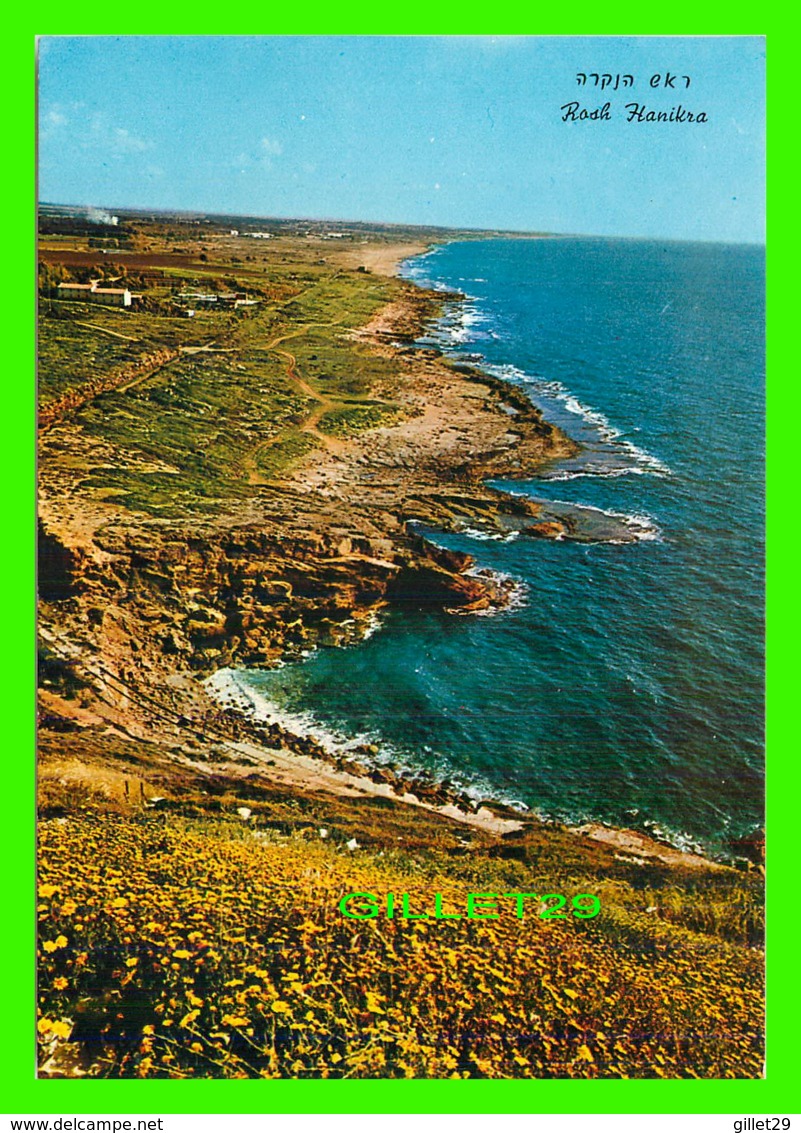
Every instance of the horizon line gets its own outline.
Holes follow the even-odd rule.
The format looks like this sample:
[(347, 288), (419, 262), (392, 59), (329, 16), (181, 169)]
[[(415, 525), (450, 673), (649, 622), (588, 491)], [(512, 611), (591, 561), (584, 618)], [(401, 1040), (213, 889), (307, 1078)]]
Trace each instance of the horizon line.
[(296, 223), (320, 223), (364, 225), (380, 228), (412, 228), (442, 232), (466, 232), (493, 235), (498, 234), (528, 238), (577, 238), (651, 240), (685, 243), (704, 243), (766, 247), (766, 239), (728, 239), (721, 237), (696, 237), (649, 234), (575, 232), (538, 229), (490, 228), (467, 225), (449, 225), (399, 221), (357, 219), (353, 217), (321, 216), (293, 216), (277, 214), (256, 214), (224, 211), (216, 212), (191, 208), (171, 208), (160, 206), (138, 205), (115, 206), (57, 201), (37, 200), (37, 212), (43, 206), (86, 210), (95, 209), (115, 213), (151, 213), (169, 216), (214, 217), (234, 217), (240, 219), (258, 221), (276, 221)]

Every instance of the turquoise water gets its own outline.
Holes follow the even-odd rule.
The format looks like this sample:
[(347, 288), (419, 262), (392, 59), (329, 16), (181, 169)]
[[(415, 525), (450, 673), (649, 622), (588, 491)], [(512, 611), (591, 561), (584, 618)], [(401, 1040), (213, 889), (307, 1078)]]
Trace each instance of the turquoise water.
[(236, 683), (281, 712), (304, 717), (311, 730), (367, 737), (381, 748), (379, 758), (427, 768), (473, 790), (568, 820), (592, 818), (654, 830), (679, 843), (717, 851), (762, 822), (763, 744), (763, 250), (758, 247), (582, 238), (521, 241), (495, 240), (449, 244), (406, 265), (406, 275), (418, 282), (466, 292), (469, 301), (450, 310), (426, 339), (525, 388), (548, 416), (584, 445), (580, 456), (506, 488), (541, 498), (625, 516), (636, 542), (550, 543), (521, 537), (503, 541), (466, 533), (435, 538), (522, 582), (523, 603), (495, 617), (456, 617), (431, 612), (389, 616), (369, 641), (348, 650), (321, 650), (302, 663), (273, 672), (236, 673)]

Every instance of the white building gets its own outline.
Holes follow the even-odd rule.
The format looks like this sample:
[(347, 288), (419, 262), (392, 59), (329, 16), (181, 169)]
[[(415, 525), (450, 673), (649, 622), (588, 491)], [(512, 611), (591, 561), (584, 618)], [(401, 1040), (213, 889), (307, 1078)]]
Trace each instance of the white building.
[(60, 283), (57, 288), (59, 299), (97, 303), (121, 307), (130, 307), (132, 302), (132, 292), (126, 288), (104, 288), (99, 286), (101, 280), (93, 280), (88, 284), (70, 283)]

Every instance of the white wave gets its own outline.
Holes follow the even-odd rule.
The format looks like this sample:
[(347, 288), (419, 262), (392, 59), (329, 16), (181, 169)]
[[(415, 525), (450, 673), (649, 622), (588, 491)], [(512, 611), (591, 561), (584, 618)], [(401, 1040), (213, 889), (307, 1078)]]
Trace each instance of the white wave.
[(519, 536), (519, 531), (514, 531), (506, 533), (490, 531), (465, 525), (458, 527), (458, 533), (469, 537), (479, 541), (491, 541), (507, 543), (515, 541)]
[(705, 850), (690, 834), (661, 826), (655, 821), (645, 819), (642, 824), (654, 838), (667, 844), (683, 852), (696, 854), (705, 856)]
[(500, 609), (493, 607), (484, 610), (470, 611), (471, 615), (484, 617), (497, 616), (518, 609), (522, 608), (528, 604), (529, 586), (525, 583), (505, 572), (493, 568), (483, 567), (478, 564), (464, 571), (465, 575), (480, 578), (491, 578), (496, 584), (506, 591), (507, 599), (507, 604)]
[(383, 620), (379, 613), (374, 612), (370, 612), (364, 620), (360, 641), (367, 641), (377, 632), (383, 627)]
[(461, 303), (440, 321), (435, 337), (441, 346), (445, 347), (461, 345), (471, 342), (476, 338), (475, 330), (488, 322), (486, 314), (471, 304), (472, 297), (467, 296), (467, 303)]
[[(654, 474), (666, 476), (671, 474), (671, 470), (662, 460), (638, 446), (623, 436), (622, 432), (613, 425), (604, 413), (580, 401), (562, 382), (527, 373), (514, 365), (509, 363), (498, 365), (490, 364), (483, 367), (489, 372), (505, 380), (511, 380), (524, 385), (536, 394), (561, 402), (565, 409), (593, 427), (603, 442), (624, 453), (643, 469)], [(556, 475), (548, 478), (560, 478)], [(625, 474), (621, 471), (614, 474)]]
[(599, 478), (615, 478), (628, 475), (648, 475), (648, 469), (639, 466), (611, 467), (593, 464), (589, 462), (580, 469), (574, 470), (567, 470), (563, 469), (554, 471), (545, 470), (538, 474), (538, 479), (554, 482), (567, 481), (588, 477)]
[(513, 364), (509, 363), (498, 364), (496, 363), (486, 364), (487, 371), (495, 376), (508, 380), (521, 381), (533, 381), (542, 380), (533, 377)]
[[(620, 512), (612, 509), (605, 509), (598, 506), (557, 499), (543, 499), (538, 501), (547, 509), (551, 504), (556, 508), (561, 507), (576, 511), (592, 512), (618, 521), (628, 528), (638, 541), (662, 541), (663, 533), (653, 518), (645, 514), (636, 513), (632, 514)], [(510, 485), (505, 485), (503, 489), (507, 494), (531, 499), (529, 492), (517, 491)], [(631, 540), (621, 540), (609, 539), (602, 542), (613, 544), (628, 542)], [(561, 541), (565, 535), (557, 535), (554, 541)]]
[(422, 253), (417, 254), (402, 263), (400, 268), (401, 274), (408, 277), (419, 276), (424, 276), (430, 265), (422, 263), (431, 259), (438, 255), (442, 251), (442, 246), (436, 246)]
[[(435, 757), (426, 765), (414, 759), (414, 753), (397, 748), (369, 731), (349, 736), (324, 725), (310, 713), (285, 711), (246, 681), (246, 670), (221, 669), (202, 682), (210, 695), (225, 707), (235, 707), (251, 718), (267, 725), (276, 724), (288, 733), (313, 740), (332, 755), (374, 766), (385, 766), (390, 762), (396, 767), (399, 778), (411, 777), (423, 771), (432, 776), (434, 782), (449, 780), (457, 792), (474, 801), (490, 799), (521, 812), (527, 812), (531, 809), (525, 802), (496, 789), (486, 780), (478, 777), (468, 782), (452, 767), (447, 759), (426, 745), (425, 754)], [(377, 748), (377, 753), (368, 755), (362, 750), (367, 745)]]
[[(555, 500), (550, 502), (573, 508), (580, 511), (591, 511), (618, 520), (631, 531), (638, 541), (662, 541), (662, 531), (650, 516), (642, 514), (629, 514), (585, 504)], [(610, 543), (624, 542), (612, 539)]]
[[(503, 379), (522, 384), (535, 395), (560, 402), (566, 411), (579, 418), (593, 429), (601, 441), (632, 461), (632, 469), (660, 476), (668, 476), (673, 473), (664, 461), (627, 439), (603, 412), (584, 403), (560, 381), (529, 373), (511, 363), (494, 364), (483, 362), (482, 366), (487, 372)], [(430, 339), (444, 349), (455, 348), (487, 336), (498, 338), (497, 333), (491, 329), (492, 316), (475, 304), (480, 301), (475, 297), (467, 295), (467, 301), (456, 304), (441, 317)], [(605, 475), (621, 475), (630, 470), (611, 471), (593, 470), (588, 466), (584, 474)], [(428, 280), (427, 285), (443, 291), (450, 289), (444, 282)], [(567, 472), (564, 476), (552, 475), (549, 479), (571, 478), (578, 473)], [(429, 258), (432, 251), (417, 259)]]
[(314, 740), (332, 754), (344, 754), (361, 744), (374, 742), (372, 738), (363, 736), (350, 737), (324, 726), (310, 713), (290, 712), (281, 708), (251, 685), (240, 675), (240, 671), (231, 669), (220, 669), (203, 682), (205, 688), (215, 699), (229, 707), (235, 707), (253, 719), (268, 725), (277, 725), (290, 734)]

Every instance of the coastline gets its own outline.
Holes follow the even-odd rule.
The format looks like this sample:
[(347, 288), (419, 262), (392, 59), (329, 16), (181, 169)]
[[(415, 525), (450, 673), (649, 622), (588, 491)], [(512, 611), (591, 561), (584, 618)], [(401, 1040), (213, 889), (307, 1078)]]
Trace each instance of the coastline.
[[(448, 296), (351, 267), (322, 245), (302, 244), (301, 265), (318, 273), (317, 285), (296, 278), (264, 316), (237, 321), (205, 343), (194, 326), (177, 325), (192, 348), (139, 382), (110, 388), (58, 418), (41, 434), (40, 673), (38, 748), (39, 1072), (43, 1078), (453, 1077), (549, 1078), (643, 1076), (654, 1067), (654, 1047), (641, 1035), (669, 1035), (656, 1051), (665, 1076), (760, 1076), (764, 885), (759, 844), (740, 847), (734, 866), (673, 848), (642, 833), (590, 823), (577, 827), (519, 811), (393, 761), (363, 734), (332, 745), (313, 719), (298, 719), (210, 692), (246, 671), (300, 661), (312, 650), (354, 645), (374, 632), (386, 611), (482, 616), (508, 608), (510, 589), (467, 554), (442, 549), (425, 536), (456, 529), (501, 538), (569, 538), (582, 534), (532, 500), (497, 491), (484, 482), (527, 473), (573, 446), (505, 382), (414, 344)], [(529, 919), (441, 919), (423, 912), (376, 926), (336, 914), (347, 893), (407, 894), (415, 911), (457, 906), (467, 892), (543, 894)], [(589, 897), (600, 913), (591, 921), (546, 919), (553, 898), (570, 908)], [(63, 316), (44, 328), (50, 343), (67, 329)], [(206, 414), (215, 401), (226, 411), (222, 430)]]
[[(274, 775), (286, 775), (286, 782), (298, 781), (292, 774), (300, 765), (307, 767), (313, 783), (320, 761), (328, 763), (326, 789), (346, 795), (351, 791), (398, 799), (405, 804), (430, 810), (461, 823), (502, 837), (521, 831), (527, 826), (555, 826), (579, 838), (591, 840), (620, 852), (618, 856), (636, 864), (658, 863), (672, 868), (721, 870), (731, 868), (730, 862), (723, 862), (677, 847), (645, 832), (591, 820), (572, 825), (541, 818), (527, 809), (523, 811), (488, 794), (477, 809), (467, 794), (449, 789), (444, 791), (426, 771), (421, 776), (434, 797), (441, 797), (438, 805), (408, 789), (408, 775), (388, 771), (386, 765), (373, 764), (370, 776), (353, 775), (329, 744), (312, 739), (313, 758), (294, 756), (275, 767)], [(405, 304), (390, 304), (375, 315), (366, 326), (354, 331), (354, 337), (369, 341), (385, 340), (393, 344), (415, 342), (442, 313), (411, 316)], [(378, 249), (370, 258), (370, 270), (401, 279), (426, 296), (432, 294), (426, 285), (400, 274), (406, 261), (431, 252), (451, 241), (439, 240), (425, 244)], [(510, 383), (482, 368), (480, 363), (466, 365), (455, 360), (455, 369), (495, 388), (514, 405), (516, 397), (522, 399), (524, 409), (532, 407), (526, 394)], [(460, 293), (443, 290), (436, 295), (447, 304), (464, 304), (468, 298)], [(502, 604), (496, 610), (452, 609), (451, 614), (490, 615), (508, 607)], [(554, 524), (544, 523), (542, 536), (559, 540), (565, 536)], [(513, 493), (492, 488), (498, 503), (520, 501)], [(308, 735), (298, 736), (290, 719), (277, 728), (308, 744)], [(222, 699), (231, 703), (236, 697), (228, 681)], [(358, 755), (369, 763), (369, 752), (352, 740)], [(483, 570), (479, 564), (463, 567), (463, 574), (474, 574)], [(205, 684), (206, 690), (221, 675), (218, 671)], [(238, 707), (250, 713), (254, 708), (243, 701)], [(417, 348), (432, 356), (441, 352)], [(535, 470), (527, 467), (525, 475), (532, 475)], [(307, 786), (310, 780), (301, 778), (300, 782)], [(298, 664), (303, 660), (293, 659), (289, 663)], [(376, 783), (377, 774), (384, 780)]]
[[(101, 560), (142, 553), (143, 533), (152, 572), (231, 587), (230, 564), (248, 544), (257, 555), (251, 571), (291, 580), (272, 584), (272, 599), (286, 599), (286, 610), (274, 609), (269, 641), (247, 638), (246, 611), (237, 614), (238, 642), (212, 606), (188, 611), (195, 642), (173, 630), (169, 662), (146, 638), (155, 603), (150, 593), (143, 610), (106, 611), (96, 648), (82, 649), (74, 617), (66, 635), (43, 623), (43, 637), (55, 651), (64, 650), (99, 693), (90, 715), (124, 735), (164, 741), (179, 749), (187, 731), (257, 762), (261, 773), (287, 787), (336, 792), (344, 797), (390, 798), (499, 837), (541, 822), (489, 799), (479, 804), (423, 775), (413, 782), (386, 767), (371, 765), (368, 750), (347, 761), (311, 738), (237, 719), (237, 708), (216, 704), (196, 681), (224, 668), (296, 659), (316, 643), (339, 646), (360, 640), (376, 613), (418, 599), (422, 587), (428, 601), (456, 613), (488, 613), (509, 603), (509, 590), (467, 556), (444, 551), (413, 532), (415, 522), (446, 530), (465, 523), (496, 529), (500, 517), (510, 518), (531, 537), (559, 539), (569, 533), (563, 523), (542, 517), (537, 504), (485, 486), (487, 476), (530, 476), (543, 461), (574, 453), (576, 446), (546, 422), (521, 391), (498, 378), (412, 345), (446, 302), (460, 301), (458, 294), (432, 292), (396, 277), (401, 263), (432, 245), (388, 244), (371, 249), (345, 250), (337, 258), (344, 265), (395, 278), (398, 290), (365, 324), (348, 332), (356, 347), (384, 359), (401, 378), (398, 386), (378, 392), (405, 399), (402, 420), (325, 444), (300, 462), (280, 484), (283, 505), (272, 488), (268, 499), (235, 507), (215, 525), (192, 525), (193, 539), (204, 543), (199, 554), (178, 554), (161, 543), (157, 526), (129, 521), (108, 525), (109, 506), (95, 499), (81, 517), (80, 529), (58, 505), (58, 492), (44, 492), (42, 520), (49, 537), (72, 556), (71, 572), (79, 575), (96, 555), (92, 539), (102, 529)], [(687, 867), (720, 868), (700, 855), (688, 854), (641, 834), (590, 824), (575, 834), (627, 848), (635, 838), (639, 858)], [(280, 537), (252, 547), (252, 527), (280, 521)], [(196, 765), (216, 774), (235, 774), (232, 760), (206, 757)], [(78, 723), (79, 715), (49, 693), (48, 714)], [(304, 585), (320, 592), (305, 603), (296, 600), (299, 567)], [(55, 424), (49, 438), (64, 446), (64, 432)], [(514, 432), (506, 410), (510, 403), (516, 411)], [(280, 624), (286, 621), (298, 631), (287, 636)], [(342, 514), (342, 505), (356, 499), (360, 504)]]
[(340, 257), (343, 263), (358, 267), (365, 267), (367, 271), (389, 277), (397, 277), (400, 268), (406, 260), (422, 254), (446, 242), (441, 240), (427, 243), (409, 243), (376, 245), (354, 249), (350, 255), (346, 252)]

